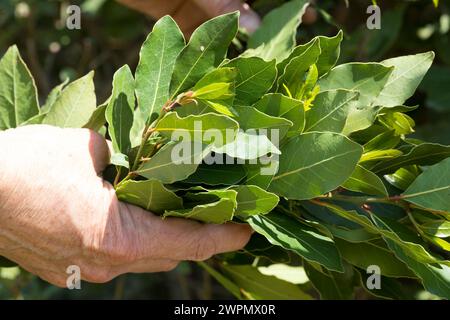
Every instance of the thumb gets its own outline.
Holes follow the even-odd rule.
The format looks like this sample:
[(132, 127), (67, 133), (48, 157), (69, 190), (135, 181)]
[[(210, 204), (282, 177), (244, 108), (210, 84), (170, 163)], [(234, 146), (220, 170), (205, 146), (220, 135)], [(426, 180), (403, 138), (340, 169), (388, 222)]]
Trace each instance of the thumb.
[(240, 0), (193, 0), (197, 5), (203, 9), (206, 14), (210, 17), (214, 17), (223, 14), (234, 11), (239, 10), (241, 14), (240, 17), (240, 26), (245, 29), (248, 33), (252, 33), (260, 26), (261, 20), (257, 13), (252, 10), (248, 4), (244, 3)]

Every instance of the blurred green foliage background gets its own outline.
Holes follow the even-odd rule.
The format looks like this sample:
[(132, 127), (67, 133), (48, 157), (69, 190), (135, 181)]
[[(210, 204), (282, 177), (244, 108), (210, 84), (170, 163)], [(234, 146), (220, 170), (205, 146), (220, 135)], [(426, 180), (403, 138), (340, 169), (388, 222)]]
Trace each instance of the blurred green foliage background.
[[(151, 29), (154, 22), (151, 18), (126, 8), (112, 0), (25, 0), (0, 0), (0, 56), (4, 53), (10, 45), (17, 44), (36, 81), (41, 98), (46, 97), (50, 90), (67, 78), (75, 79), (94, 69), (97, 95), (100, 104), (110, 95), (113, 73), (125, 63), (133, 69), (137, 65), (140, 46)], [(316, 0), (307, 12), (298, 33), (298, 43), (304, 43), (317, 35), (335, 35), (339, 29), (343, 29), (345, 35), (342, 48), (341, 62), (354, 61), (380, 61), (387, 58), (432, 50), (436, 52), (435, 62), (415, 96), (409, 101), (408, 105), (420, 105), (418, 109), (410, 113), (416, 122), (415, 137), (450, 145), (450, 1), (441, 1), (436, 9), (431, 0), (419, 0), (415, 1), (397, 0), (376, 1), (381, 9), (381, 30), (370, 30), (366, 27), (367, 7), (373, 3), (369, 0)], [(168, 299), (231, 298), (229, 294), (210, 278), (208, 274), (194, 264), (182, 263), (174, 272), (143, 275), (128, 275), (122, 276), (107, 284), (99, 285), (83, 283), (82, 290), (65, 290), (54, 287), (18, 268), (0, 268), (0, 299), (113, 299)], [(76, 4), (82, 8), (81, 30), (68, 30), (65, 25), (67, 6)], [(287, 0), (255, 0), (247, 2), (262, 16)], [(238, 43), (229, 53), (233, 56), (244, 49)]]

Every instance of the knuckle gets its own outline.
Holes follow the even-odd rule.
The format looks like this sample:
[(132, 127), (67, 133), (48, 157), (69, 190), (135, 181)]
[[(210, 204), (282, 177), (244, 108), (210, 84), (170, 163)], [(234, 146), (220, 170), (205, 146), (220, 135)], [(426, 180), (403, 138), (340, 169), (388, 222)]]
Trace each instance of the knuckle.
[(208, 259), (212, 257), (216, 252), (216, 247), (217, 247), (215, 239), (208, 233), (203, 237), (199, 239), (196, 239), (194, 246), (194, 253), (192, 259), (195, 261), (203, 261)]

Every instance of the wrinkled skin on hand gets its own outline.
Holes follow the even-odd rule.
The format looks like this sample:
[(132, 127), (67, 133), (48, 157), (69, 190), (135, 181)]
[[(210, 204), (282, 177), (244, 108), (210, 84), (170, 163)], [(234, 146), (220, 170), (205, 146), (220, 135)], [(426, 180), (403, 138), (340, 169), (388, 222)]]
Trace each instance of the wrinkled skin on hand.
[(0, 254), (15, 262), (28, 271), (57, 286), (66, 287), (67, 271), (69, 265), (76, 265), (80, 267), (82, 279), (91, 282), (101, 283), (109, 281), (120, 274), (167, 271), (173, 269), (182, 260), (201, 261), (219, 253), (238, 250), (248, 242), (251, 232), (249, 226), (237, 224), (208, 225), (182, 219), (170, 218), (164, 220), (142, 209), (129, 204), (119, 202), (111, 185), (102, 179), (101, 173), (108, 164), (110, 156), (108, 145), (102, 136), (86, 129), (64, 129), (40, 125), (35, 125), (0, 132), (0, 144), (2, 152), (0, 159)]

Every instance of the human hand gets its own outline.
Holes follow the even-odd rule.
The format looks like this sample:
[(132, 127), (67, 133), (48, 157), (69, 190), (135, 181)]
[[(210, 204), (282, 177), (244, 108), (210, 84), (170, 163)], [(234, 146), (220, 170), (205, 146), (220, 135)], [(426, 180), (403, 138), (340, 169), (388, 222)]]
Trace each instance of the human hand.
[(126, 5), (142, 12), (148, 15), (158, 19), (165, 15), (171, 15), (179, 25), (182, 31), (188, 36), (203, 22), (213, 17), (230, 12), (238, 10), (241, 12), (240, 19), (240, 26), (245, 29), (250, 33), (254, 32), (260, 25), (260, 18), (248, 5), (241, 0), (152, 0), (117, 0)]
[(106, 282), (123, 273), (159, 272), (171, 270), (182, 260), (204, 260), (218, 253), (238, 250), (244, 246), (249, 239), (251, 232), (248, 226), (239, 224), (207, 225), (182, 219), (172, 218), (162, 219), (140, 208), (118, 201), (113, 187), (99, 176), (109, 162), (109, 149), (105, 140), (101, 135), (86, 129), (63, 129), (49, 126), (35, 125), (0, 132), (0, 144), (2, 152), (0, 159), (0, 254), (52, 284), (62, 287), (66, 287), (66, 269), (71, 265), (80, 266), (82, 280), (99, 283)]

